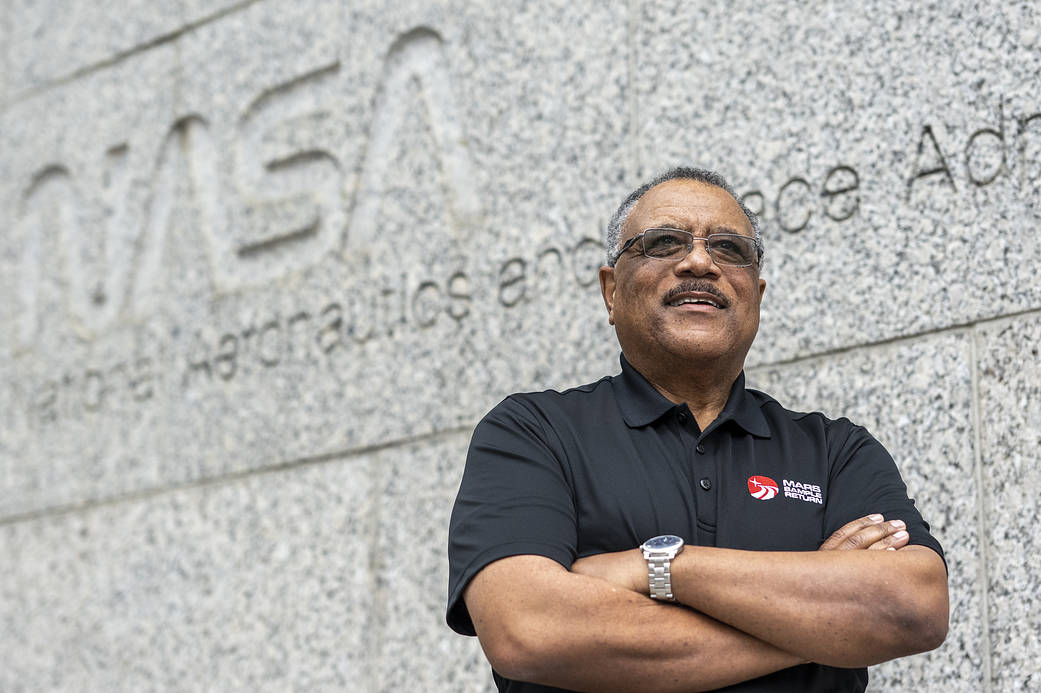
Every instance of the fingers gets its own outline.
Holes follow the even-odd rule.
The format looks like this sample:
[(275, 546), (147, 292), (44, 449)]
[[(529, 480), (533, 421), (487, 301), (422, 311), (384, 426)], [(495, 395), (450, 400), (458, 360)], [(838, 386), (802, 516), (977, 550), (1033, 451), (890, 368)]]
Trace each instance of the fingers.
[[(862, 530), (881, 524), (884, 519), (882, 515), (878, 514), (872, 514), (852, 521), (837, 530), (820, 546), (820, 550), (834, 550), (838, 549), (848, 540)], [(845, 546), (845, 548), (856, 548), (857, 539), (853, 539), (854, 544)]]
[(882, 514), (872, 514), (848, 523), (834, 533), (821, 545), (820, 550), (849, 550), (868, 549), (872, 550), (897, 549), (906, 545), (909, 539), (904, 522), (900, 520), (884, 521)]
[(895, 520), (885, 524), (890, 525), (892, 532), (880, 540), (868, 547), (869, 550), (896, 550), (907, 545), (909, 538), (909, 534), (904, 528), (904, 523), (900, 520)]

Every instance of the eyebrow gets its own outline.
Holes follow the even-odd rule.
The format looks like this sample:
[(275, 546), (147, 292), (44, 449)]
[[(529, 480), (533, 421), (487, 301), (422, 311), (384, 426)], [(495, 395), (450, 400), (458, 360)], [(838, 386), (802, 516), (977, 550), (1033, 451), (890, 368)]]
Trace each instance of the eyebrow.
[[(651, 225), (646, 228), (665, 228), (686, 231), (698, 236), (697, 232), (687, 224), (681, 224), (666, 222)], [(738, 235), (749, 235), (743, 232), (726, 225), (717, 225), (707, 229), (707, 235), (718, 233), (726, 233)]]

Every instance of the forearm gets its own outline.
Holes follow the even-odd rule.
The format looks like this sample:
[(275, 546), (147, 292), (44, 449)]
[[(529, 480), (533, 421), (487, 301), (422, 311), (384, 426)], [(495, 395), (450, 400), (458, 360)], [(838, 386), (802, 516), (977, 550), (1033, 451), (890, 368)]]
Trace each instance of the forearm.
[[(656, 602), (632, 591), (595, 578), (568, 572), (555, 563), (550, 570), (540, 557), (518, 556), (490, 565), (475, 578), (465, 595), (481, 644), (493, 666), (505, 677), (580, 691), (690, 691), (709, 690), (760, 676), (801, 663), (798, 657), (691, 609)], [(507, 600), (489, 598), (489, 591), (509, 569), (515, 578)]]
[(948, 609), (945, 571), (939, 557), (929, 549), (914, 547), (891, 551), (754, 552), (690, 546), (672, 562), (673, 591), (679, 601), (755, 637), (814, 662), (845, 667), (864, 666), (935, 648), (945, 637)]

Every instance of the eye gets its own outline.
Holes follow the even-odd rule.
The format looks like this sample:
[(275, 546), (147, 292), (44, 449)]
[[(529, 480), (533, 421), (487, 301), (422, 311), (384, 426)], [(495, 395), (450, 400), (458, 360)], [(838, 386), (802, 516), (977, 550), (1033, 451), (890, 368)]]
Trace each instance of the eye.
[(687, 235), (681, 231), (666, 229), (651, 229), (646, 232), (644, 238), (644, 253), (650, 257), (667, 257), (684, 251), (688, 246), (689, 241)]
[(755, 249), (754, 240), (748, 237), (732, 235), (710, 235), (708, 241), (710, 251), (716, 261), (726, 264), (741, 265), (751, 264)]

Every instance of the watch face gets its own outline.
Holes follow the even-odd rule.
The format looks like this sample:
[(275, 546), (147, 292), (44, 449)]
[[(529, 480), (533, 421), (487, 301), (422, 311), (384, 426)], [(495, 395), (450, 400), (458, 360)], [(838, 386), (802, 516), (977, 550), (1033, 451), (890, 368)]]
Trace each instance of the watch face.
[(675, 535), (661, 535), (647, 540), (644, 544), (643, 548), (650, 551), (665, 551), (683, 545), (683, 540), (679, 537)]

